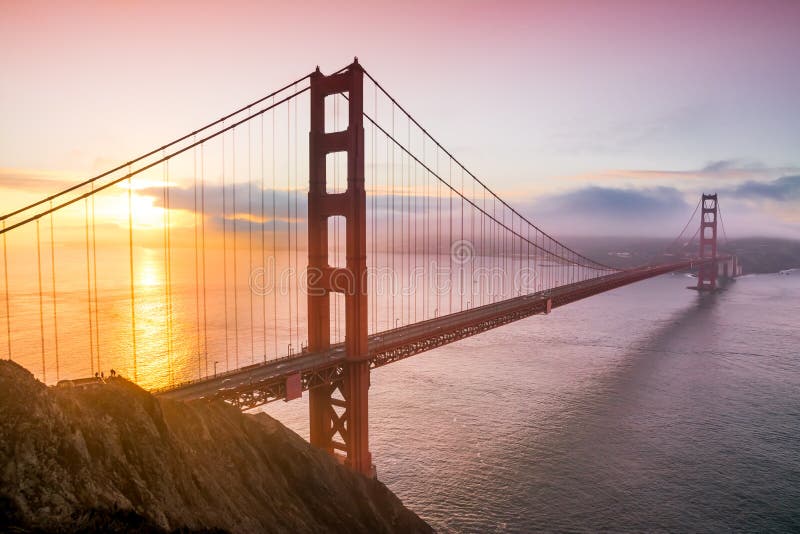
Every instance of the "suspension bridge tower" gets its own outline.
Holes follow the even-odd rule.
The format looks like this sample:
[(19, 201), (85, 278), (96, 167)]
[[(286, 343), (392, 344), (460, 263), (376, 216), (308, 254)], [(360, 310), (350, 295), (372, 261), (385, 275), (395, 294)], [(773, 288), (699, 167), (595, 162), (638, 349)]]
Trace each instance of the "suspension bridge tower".
[[(700, 245), (699, 256), (701, 260), (711, 258), (717, 259), (717, 227), (718, 211), (717, 194), (703, 194), (701, 202), (701, 214)], [(699, 270), (697, 280), (697, 290), (704, 291), (711, 291), (716, 289), (717, 285), (717, 275), (718, 267), (716, 262), (710, 262), (702, 265)]]
[[(308, 351), (325, 352), (331, 346), (331, 293), (343, 293), (345, 303), (345, 341), (346, 359), (340, 376), (331, 384), (309, 389), (310, 440), (312, 444), (344, 459), (345, 464), (366, 475), (375, 476), (368, 445), (368, 391), (370, 383), (368, 341), (367, 279), (366, 274), (366, 198), (364, 172), (363, 85), (363, 70), (356, 59), (346, 70), (327, 76), (322, 75), (318, 69), (310, 77), (310, 112), (308, 220)], [(346, 230), (346, 265), (332, 267), (329, 263), (328, 219), (335, 216), (344, 217)], [(343, 93), (348, 99), (348, 124), (345, 130), (327, 133), (325, 122), (325, 97)], [(326, 176), (326, 155), (337, 152), (345, 152), (347, 160), (347, 189), (342, 192), (328, 192)]]

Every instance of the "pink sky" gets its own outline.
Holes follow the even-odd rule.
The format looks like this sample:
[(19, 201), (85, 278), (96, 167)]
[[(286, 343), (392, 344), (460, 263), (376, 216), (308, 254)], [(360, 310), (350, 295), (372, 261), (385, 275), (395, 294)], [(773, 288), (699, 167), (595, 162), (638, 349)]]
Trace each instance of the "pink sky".
[[(737, 210), (729, 210), (731, 227), (785, 235), (800, 234), (799, 195), (734, 197), (744, 182), (770, 183), (780, 177), (800, 174), (797, 148), (800, 144), (800, 61), (800, 2), (769, 0), (762, 2), (362, 2), (104, 2), (4, 2), (0, 10), (0, 117), (0, 174), (7, 178), (19, 175), (78, 179), (109, 168), (229, 111), (320, 65), (328, 73), (348, 63), (354, 55), (449, 148), (494, 188), (532, 199), (570, 194), (589, 185), (638, 191), (657, 186), (675, 188), (689, 200), (708, 187), (730, 192)], [(13, 208), (14, 195), (6, 197), (1, 212)]]

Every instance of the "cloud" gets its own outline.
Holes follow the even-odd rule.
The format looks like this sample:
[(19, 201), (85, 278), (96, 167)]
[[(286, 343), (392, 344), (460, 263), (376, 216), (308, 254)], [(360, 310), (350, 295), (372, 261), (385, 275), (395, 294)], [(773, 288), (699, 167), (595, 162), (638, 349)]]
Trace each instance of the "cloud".
[[(699, 198), (699, 192), (666, 186), (645, 188), (588, 186), (563, 193), (537, 198), (525, 205), (524, 212), (547, 231), (563, 237), (576, 236), (633, 236), (674, 238), (688, 221)], [(729, 236), (765, 235), (796, 238), (800, 233), (800, 175), (789, 175), (767, 182), (749, 181), (726, 188), (708, 189), (719, 192), (721, 209), (724, 213), (724, 222)], [(704, 188), (709, 183), (700, 183)]]
[(720, 187), (733, 182), (772, 180), (782, 175), (798, 172), (798, 167), (770, 167), (758, 161), (738, 158), (710, 161), (700, 168), (680, 170), (670, 169), (613, 169), (570, 176), (565, 178), (576, 182), (595, 183), (599, 182), (607, 184), (616, 182), (620, 185), (634, 181), (645, 181), (655, 184), (661, 183), (668, 186), (683, 186), (702, 185), (708, 187)]
[(50, 195), (74, 185), (78, 181), (69, 176), (65, 176), (62, 172), (29, 169), (0, 168), (0, 187), (10, 189), (14, 189), (27, 192), (40, 192)]
[(660, 187), (644, 189), (624, 189), (593, 186), (547, 198), (543, 202), (552, 207), (563, 210), (573, 210), (584, 213), (589, 213), (600, 216), (617, 216), (621, 214), (646, 215), (655, 216), (672, 213), (690, 208), (683, 198), (681, 192), (674, 188), (666, 187)]
[[(250, 218), (254, 223), (261, 220), (261, 203), (263, 197), (264, 207), (264, 221), (268, 222), (273, 219), (287, 221), (291, 216), (291, 220), (306, 220), (308, 199), (306, 190), (284, 190), (262, 189), (256, 185), (249, 187), (247, 183), (240, 183), (235, 186), (236, 209), (234, 214), (234, 189), (227, 185), (224, 190), (220, 184), (210, 184), (205, 186), (205, 213), (211, 217), (218, 217), (222, 221), (223, 209), (223, 198), (225, 202), (225, 219), (229, 221), (236, 219), (246, 222)], [(367, 202), (370, 210), (374, 208), (377, 214), (382, 217), (412, 213), (421, 213), (424, 207), (438, 205), (439, 212), (448, 212), (451, 207), (448, 197), (440, 197), (417, 195), (406, 195), (369, 194)], [(169, 204), (171, 210), (184, 210), (192, 212), (201, 210), (201, 191), (188, 187), (173, 186), (169, 187)], [(153, 198), (155, 207), (165, 206), (164, 188), (155, 186), (139, 189), (136, 194)], [(455, 200), (451, 209), (459, 211), (461, 203)]]
[(708, 162), (704, 167), (699, 170), (699, 173), (710, 174), (717, 173), (721, 173), (729, 171), (761, 171), (768, 170), (766, 166), (760, 162), (741, 159), (727, 159)]
[(617, 235), (668, 236), (677, 234), (692, 214), (693, 206), (687, 202), (684, 193), (673, 187), (656, 187), (640, 189), (590, 186), (568, 192), (542, 197), (531, 202), (523, 210), (547, 230), (562, 235), (583, 235), (598, 236)]
[(800, 201), (800, 175), (791, 175), (782, 177), (770, 182), (763, 182), (749, 181), (742, 184), (731, 191), (733, 195), (741, 198), (757, 200), (764, 199), (782, 202), (787, 202)]
[[(273, 220), (284, 221), (297, 218), (305, 219), (307, 208), (307, 195), (305, 191), (296, 191), (261, 189), (257, 186), (248, 187), (247, 182), (235, 185), (235, 191), (229, 185), (223, 190), (222, 186), (217, 184), (206, 184), (204, 194), (205, 213), (212, 218), (218, 217), (221, 222), (224, 210), (226, 220), (230, 221), (236, 219), (241, 223), (251, 218), (247, 214), (252, 213), (252, 221), (261, 220), (262, 199), (264, 211), (263, 221), (268, 222)], [(169, 188), (169, 204), (171, 210), (201, 211), (203, 204), (201, 189), (173, 186)], [(137, 194), (154, 198), (154, 205), (160, 207), (165, 206), (164, 191), (163, 187), (149, 187), (138, 190)]]

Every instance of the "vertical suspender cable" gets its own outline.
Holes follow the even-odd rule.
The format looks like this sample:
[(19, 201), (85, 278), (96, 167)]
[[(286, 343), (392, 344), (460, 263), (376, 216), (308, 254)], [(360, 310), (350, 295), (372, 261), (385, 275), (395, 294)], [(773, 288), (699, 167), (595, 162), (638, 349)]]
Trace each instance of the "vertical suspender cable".
[(165, 264), (166, 286), (167, 324), (167, 342), (169, 382), (173, 384), (174, 378), (173, 355), (173, 331), (172, 302), (171, 249), (171, 221), (170, 200), (171, 194), (169, 180), (169, 159), (164, 164), (164, 185), (165, 207)]
[(231, 130), (232, 144), (232, 176), (231, 180), (232, 200), (233, 240), (233, 285), (234, 329), (234, 346), (235, 368), (239, 369), (239, 337), (238, 308), (238, 279), (237, 244), (238, 224), (236, 202), (236, 173), (237, 169), (235, 128)]
[[(483, 213), (486, 213), (486, 188), (483, 188), (483, 202), (481, 202), (481, 207), (484, 211), (480, 214), (481, 222), (481, 243), (480, 247), (481, 269), (482, 273), (486, 271), (486, 236), (484, 232), (486, 223), (486, 217)], [(483, 276), (478, 281), (478, 291), (480, 294), (481, 306), (483, 306), (484, 287), (481, 287)]]
[[(299, 228), (299, 217), (297, 209), (297, 199), (299, 187), (300, 175), (300, 169), (297, 165), (297, 117), (298, 113), (297, 108), (297, 99), (295, 99), (294, 110), (294, 219), (294, 264), (295, 268), (294, 283), (294, 334), (296, 338), (295, 343), (298, 347), (302, 346), (300, 339), (300, 266), (298, 254), (298, 249), (300, 241)], [(295, 83), (294, 92), (297, 93), (297, 86)]]
[(92, 315), (91, 292), (91, 274), (89, 230), (89, 212), (88, 197), (84, 198), (85, 228), (86, 271), (87, 281), (87, 314), (88, 322), (89, 344), (90, 367), (92, 375), (95, 375), (94, 360), (94, 341)]
[[(59, 355), (58, 332), (57, 309), (57, 296), (56, 281), (55, 258), (54, 231), (54, 215), (51, 210), (50, 217), (50, 241), (51, 263), (52, 293), (53, 318), (54, 338), (54, 344), (56, 368), (56, 376), (57, 382), (60, 378), (60, 368)], [(52, 199), (50, 202), (50, 209), (52, 209)]]
[[(194, 245), (195, 279), (195, 308), (196, 338), (195, 343), (197, 355), (198, 371), (198, 378), (202, 378), (202, 358), (200, 336), (200, 308), (199, 255), (199, 249), (198, 226), (197, 222), (198, 214), (197, 206), (198, 200), (197, 181), (197, 149), (193, 149), (193, 187), (194, 191), (193, 198)], [(196, 141), (196, 136), (192, 139)]]
[(43, 298), (42, 283), (40, 239), (40, 221), (37, 217), (36, 222), (36, 233), (37, 255), (38, 292), (39, 304), (40, 339), (42, 366), (42, 382), (46, 383), (45, 343), (44, 334), (43, 311)]
[[(290, 278), (292, 271), (292, 233), (291, 226), (292, 222), (291, 211), (291, 150), (290, 134), (291, 114), (291, 100), (287, 104), (287, 143), (286, 152), (287, 172), (286, 181), (287, 185), (286, 196), (287, 218), (287, 260), (289, 268)], [(288, 342), (287, 353), (291, 355), (292, 349), (291, 344), (293, 339), (292, 326), (292, 293), (291, 278), (287, 281), (288, 289)]]
[[(472, 308), (476, 306), (475, 283), (475, 264), (477, 260), (477, 248), (475, 242), (475, 223), (474, 218), (475, 212), (474, 207), (471, 206), (469, 211), (470, 217), (470, 229), (469, 231), (470, 241), (473, 245), (473, 257), (471, 262), (470, 283), (469, 281), (470, 289), (470, 300)], [(477, 199), (475, 189), (475, 181), (472, 179), (472, 201), (477, 204)]]
[[(408, 164), (407, 166), (408, 176), (407, 188), (405, 192), (405, 198), (407, 210), (407, 223), (406, 234), (407, 238), (406, 251), (407, 258), (406, 261), (406, 282), (407, 286), (405, 290), (408, 302), (406, 321), (410, 324), (412, 320), (411, 317), (412, 289), (410, 285), (412, 281), (411, 279), (412, 275), (411, 271), (412, 259), (411, 255), (412, 253), (411, 247), (412, 243), (411, 236), (412, 219), (411, 202), (413, 198), (412, 180), (412, 160), (409, 155), (407, 158)], [(407, 121), (408, 140), (409, 148), (411, 145), (411, 125), (410, 120)]]
[[(276, 113), (274, 107), (271, 112), (272, 114), (272, 207), (272, 244), (274, 272), (275, 282), (276, 286), (273, 292), (273, 339), (275, 355), (277, 359), (279, 347), (278, 344), (277, 321), (277, 298), (279, 291), (277, 285), (278, 278), (277, 259), (277, 226), (276, 179)], [(276, 99), (273, 96), (273, 107)]]
[[(392, 207), (391, 210), (392, 221), (391, 226), (391, 274), (392, 286), (390, 296), (392, 303), (391, 309), (390, 328), (394, 328), (397, 323), (394, 303), (396, 296), (396, 290), (395, 283), (396, 279), (395, 260), (395, 182), (395, 175), (396, 171), (395, 162), (395, 158), (396, 148), (393, 143), (392, 147), (391, 196)], [(392, 102), (392, 129), (391, 134), (394, 139), (395, 136), (395, 106)]]
[(406, 304), (406, 300), (403, 289), (405, 273), (405, 263), (406, 259), (405, 248), (405, 172), (405, 163), (406, 157), (405, 153), (401, 152), (400, 157), (400, 180), (398, 192), (399, 196), (400, 228), (399, 244), (398, 246), (400, 254), (398, 270), (400, 274), (399, 278), (400, 284), (399, 290), (400, 304), (400, 309), (399, 313), (400, 317), (400, 325), (404, 325), (404, 317)]
[[(132, 356), (133, 366), (134, 382), (138, 382), (137, 355), (136, 324), (135, 301), (135, 287), (134, 268), (133, 245), (133, 220), (132, 197), (132, 179), (129, 175), (128, 181), (128, 218), (129, 230), (128, 234), (129, 240), (129, 263), (130, 285), (131, 326)], [(130, 165), (129, 167), (129, 174), (130, 176)]]
[[(464, 184), (464, 172), (462, 167), (461, 174), (461, 203), (460, 238), (463, 246), (464, 236), (464, 196), (466, 192)], [(460, 262), (459, 270), (460, 284), (460, 307), (463, 312), (464, 306), (464, 296), (465, 290), (464, 286), (465, 282), (464, 273), (464, 263)]]
[(266, 225), (265, 218), (265, 204), (264, 200), (265, 192), (265, 183), (264, 174), (265, 170), (264, 147), (264, 114), (260, 114), (260, 153), (261, 159), (260, 163), (261, 171), (260, 209), (261, 243), (262, 269), (262, 285), (261, 289), (262, 305), (262, 328), (263, 334), (262, 341), (263, 361), (266, 362), (267, 358), (267, 352), (266, 345), (267, 341), (266, 324), (266, 301), (266, 279), (267, 273), (266, 268), (267, 264), (265, 242), (265, 229)]
[(229, 347), (228, 324), (228, 292), (227, 269), (227, 215), (225, 177), (226, 172), (225, 149), (225, 137), (224, 132), (221, 137), (222, 141), (222, 195), (223, 221), (223, 295), (225, 351), (226, 365), (226, 371), (230, 369), (229, 360)]
[(501, 205), (501, 226), (498, 231), (501, 241), (501, 254), (503, 279), (502, 292), (501, 297), (505, 299), (507, 295), (506, 290), (506, 282), (508, 273), (507, 262), (508, 258), (506, 248), (508, 233), (505, 229), (506, 225), (505, 212), (505, 206)]
[[(448, 289), (449, 297), (448, 313), (453, 313), (453, 241), (453, 200), (452, 191), (448, 190), (449, 205), (448, 208), (448, 217), (449, 227), (447, 248), (448, 246), (448, 262), (449, 280), (450, 284)], [(449, 160), (449, 173), (448, 182), (452, 185), (452, 157)]]
[[(424, 189), (423, 198), (423, 254), (423, 281), (422, 306), (423, 310), (422, 319), (425, 320), (428, 318), (428, 297), (429, 285), (427, 282), (427, 276), (429, 267), (428, 260), (428, 235), (429, 231), (428, 220), (428, 175), (427, 170), (423, 168)], [(423, 161), (427, 166), (425, 137), (423, 134), (422, 139), (422, 147)]]
[(167, 240), (167, 230), (168, 226), (167, 217), (166, 182), (166, 162), (162, 166), (162, 205), (163, 209), (162, 218), (163, 228), (162, 232), (163, 246), (163, 266), (164, 288), (164, 328), (167, 333), (166, 346), (166, 355), (168, 360), (167, 373), (167, 381), (170, 382), (170, 367), (169, 360), (170, 356), (169, 343), (169, 309), (168, 286), (168, 263)]
[[(393, 217), (393, 213), (389, 206), (392, 199), (390, 185), (390, 157), (389, 152), (390, 142), (388, 136), (384, 136), (386, 141), (386, 173), (385, 178), (386, 182), (385, 191), (386, 208), (385, 211), (386, 215), (385, 222), (385, 232), (391, 232), (390, 216)], [(390, 269), (388, 282), (392, 285), (385, 289), (385, 294), (388, 300), (385, 305), (386, 313), (386, 329), (390, 329), (393, 321), (390, 303), (393, 298), (393, 280), (394, 273)], [(391, 264), (390, 256), (392, 253), (392, 247), (386, 246), (385, 261), (387, 269)], [(388, 238), (386, 243), (388, 246)]]
[[(441, 251), (440, 241), (441, 225), (441, 180), (437, 180), (437, 201), (436, 216), (437, 220), (436, 243), (435, 257), (436, 261), (435, 288), (437, 299), (437, 304), (434, 313), (434, 317), (439, 315), (441, 304), (441, 300), (440, 296), (441, 292), (441, 288), (439, 279), (439, 267)], [(439, 176), (439, 150), (437, 145), (436, 152), (436, 175)]]
[(408, 178), (407, 174), (410, 169), (410, 160), (405, 153), (401, 151), (401, 170), (400, 193), (400, 214), (401, 228), (400, 251), (401, 259), (399, 268), (402, 272), (400, 291), (401, 298), (400, 325), (404, 325), (408, 320), (408, 307), (410, 300), (405, 287), (408, 274), (407, 266), (409, 257), (408, 250), (408, 205)]
[[(373, 268), (377, 267), (377, 227), (376, 215), (377, 189), (378, 184), (377, 177), (377, 148), (376, 144), (377, 138), (377, 130), (374, 124), (370, 124), (372, 131), (372, 196), (371, 200), (372, 204), (371, 224), (372, 238), (372, 254), (371, 259)], [(377, 269), (372, 277), (373, 283), (372, 293), (368, 302), (372, 309), (372, 317), (373, 319), (372, 332), (378, 332), (377, 321)], [(377, 86), (373, 86), (373, 97), (374, 115), (378, 121), (377, 108)]]
[[(414, 184), (411, 193), (411, 197), (414, 203), (413, 216), (414, 238), (413, 236), (414, 250), (414, 255), (413, 264), (416, 265), (417, 261), (419, 243), (418, 236), (418, 210), (419, 206), (418, 189), (418, 176), (419, 166), (414, 164)], [(414, 313), (413, 320), (416, 324), (417, 320), (418, 303), (416, 286), (411, 288), (414, 295)], [(413, 278), (412, 283), (416, 284), (416, 273)]]
[[(405, 324), (411, 324), (411, 292), (409, 287), (411, 279), (411, 266), (412, 262), (411, 253), (411, 222), (412, 218), (411, 213), (412, 187), (411, 183), (412, 171), (412, 159), (406, 155), (406, 170), (405, 187), (403, 193), (403, 197), (405, 204), (405, 239), (404, 243), (405, 269), (404, 284), (403, 293), (406, 299), (406, 311)], [(408, 121), (407, 133), (410, 146), (410, 121)]]
[(206, 247), (205, 224), (205, 185), (204, 162), (204, 144), (200, 144), (201, 156), (201, 226), (202, 242), (201, 246), (202, 252), (202, 277), (203, 299), (203, 346), (205, 371), (206, 377), (208, 374), (208, 349), (207, 326), (207, 296), (206, 273)]
[[(7, 356), (10, 361), (12, 359), (11, 346), (10, 308), (8, 273), (7, 237), (5, 231), (3, 234), (3, 249), (4, 271), (4, 281), (5, 303), (6, 319), (7, 341)], [(2, 228), (5, 229), (6, 224), (4, 219), (2, 222)]]
[[(99, 336), (100, 338), (99, 315), (98, 309), (99, 307), (98, 293), (97, 274), (97, 257), (96, 234), (95, 200), (95, 195), (91, 195), (92, 215), (92, 249), (93, 271), (94, 297), (95, 307), (94, 306), (95, 324), (95, 342), (97, 361), (97, 369), (100, 370), (101, 366), (100, 358), (101, 354)], [(92, 190), (94, 186), (92, 183)]]
[(491, 294), (490, 302), (493, 303), (496, 301), (497, 295), (501, 287), (500, 268), (500, 252), (498, 234), (498, 228), (496, 212), (496, 198), (492, 195), (492, 215), (489, 222), (490, 224), (490, 237), (492, 252), (492, 258), (491, 260), (492, 270), (495, 274)]
[[(248, 120), (248, 148), (247, 152), (248, 160), (248, 250), (249, 276), (252, 274), (253, 267), (252, 256), (252, 240), (253, 226), (252, 221), (253, 217), (252, 208), (252, 156), (251, 152), (252, 148), (252, 120)], [(250, 362), (253, 363), (254, 353), (254, 326), (253, 315), (254, 311), (253, 302), (253, 292), (250, 288), (249, 295), (250, 313), (249, 317), (250, 321)], [(248, 117), (251, 112), (248, 108)]]

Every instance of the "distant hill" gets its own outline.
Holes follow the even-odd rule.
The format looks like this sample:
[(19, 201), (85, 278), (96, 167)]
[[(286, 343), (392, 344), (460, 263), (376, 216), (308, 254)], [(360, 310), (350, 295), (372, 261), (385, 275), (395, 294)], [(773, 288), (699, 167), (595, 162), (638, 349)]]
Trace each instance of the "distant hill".
[[(627, 268), (649, 263), (655, 260), (662, 261), (674, 256), (662, 256), (664, 250), (672, 244), (671, 240), (629, 237), (588, 238), (582, 237), (563, 238), (579, 252), (591, 258), (616, 267)], [(772, 273), (791, 268), (800, 268), (800, 240), (760, 237), (731, 239), (727, 244), (720, 242), (720, 252), (732, 253), (738, 256), (746, 274)], [(696, 246), (686, 249), (687, 254), (696, 252)]]
[(792, 268), (800, 268), (800, 241), (794, 240), (755, 237), (732, 240), (726, 249), (730, 250), (739, 257), (745, 273), (770, 273)]

